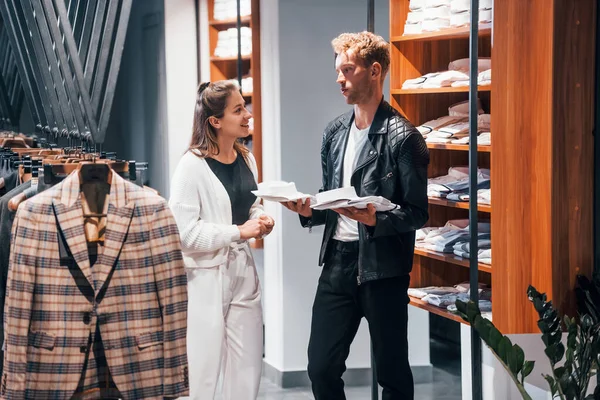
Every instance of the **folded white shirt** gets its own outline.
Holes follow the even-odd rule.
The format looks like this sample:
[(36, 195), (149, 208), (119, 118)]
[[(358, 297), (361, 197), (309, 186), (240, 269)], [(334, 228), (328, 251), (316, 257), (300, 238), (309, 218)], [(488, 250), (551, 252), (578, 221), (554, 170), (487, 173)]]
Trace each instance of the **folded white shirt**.
[(409, 9), (412, 11), (421, 9), (425, 7), (425, 0), (410, 0), (409, 5)]
[[(451, 0), (450, 6), (451, 12), (455, 13), (468, 12), (470, 11), (470, 6), (471, 0)], [(480, 0), (479, 5), (479, 11), (480, 13), (485, 10), (490, 10), (493, 8), (492, 4), (493, 0)]]
[(441, 6), (437, 7), (429, 7), (424, 9), (423, 12), (424, 17), (423, 20), (433, 20), (439, 18), (449, 19), (450, 17), (450, 7), (448, 6)]
[(451, 0), (425, 0), (425, 7), (427, 8), (443, 6), (449, 6), (451, 2)]
[(450, 6), (452, 14), (453, 13), (467, 12), (470, 11), (470, 0), (451, 0)]
[(439, 128), (451, 123), (457, 122), (463, 119), (463, 117), (449, 116), (445, 116), (429, 121), (417, 127), (417, 130), (423, 134), (427, 134)]
[(435, 76), (428, 78), (423, 84), (422, 88), (433, 88), (450, 87), (454, 81), (469, 81), (469, 76), (463, 72), (450, 70), (448, 71), (441, 72)]
[(402, 86), (403, 89), (417, 89), (422, 88), (423, 84), (429, 79), (438, 75), (440, 74), (436, 72), (434, 73), (429, 73), (419, 77), (405, 80)]
[(416, 24), (422, 22), (425, 18), (425, 12), (422, 10), (417, 10), (415, 11), (410, 11), (407, 16), (406, 24)]
[(492, 21), (493, 12), (492, 9), (480, 9), (479, 12), (479, 22), (480, 24), (485, 23), (491, 23)]
[(275, 202), (303, 200), (308, 198), (312, 198), (312, 196), (307, 194), (302, 193), (297, 190), (294, 182), (273, 181), (272, 181), (258, 183), (257, 190), (250, 191), (255, 195), (266, 200)]
[(450, 19), (448, 18), (434, 18), (436, 19), (425, 20), (423, 21), (422, 26), (422, 30), (425, 32), (433, 32), (441, 30), (450, 27)]
[(407, 22), (404, 27), (404, 31), (403, 34), (406, 35), (412, 35), (421, 34), (422, 32), (422, 24), (421, 22), (415, 23), (409, 23)]
[(491, 68), (484, 71), (483, 71), (478, 74), (478, 85), (482, 86), (485, 85), (490, 85), (492, 80), (492, 72)]

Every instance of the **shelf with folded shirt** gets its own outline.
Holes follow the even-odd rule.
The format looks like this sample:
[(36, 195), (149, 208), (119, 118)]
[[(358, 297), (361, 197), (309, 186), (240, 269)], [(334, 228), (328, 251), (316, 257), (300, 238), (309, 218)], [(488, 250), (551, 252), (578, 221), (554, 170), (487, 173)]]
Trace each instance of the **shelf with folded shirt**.
[[(448, 86), (450, 87), (428, 88), (404, 89), (392, 89), (391, 92), (392, 95), (402, 95), (425, 94), (458, 93), (469, 93), (469, 86), (464, 86), (456, 87)], [(478, 87), (478, 92), (490, 92), (492, 89), (492, 85), (483, 85)]]
[[(421, 248), (415, 248), (415, 255), (431, 258), (437, 260), (456, 265), (464, 267), (469, 268), (470, 264), (470, 260), (450, 253), (443, 253)], [(488, 264), (478, 263), (478, 270), (492, 274), (492, 266)]]
[[(237, 25), (237, 18), (230, 18), (219, 20), (213, 19), (209, 20), (209, 26), (213, 26), (219, 29), (226, 29), (238, 26)], [(241, 16), (241, 26), (248, 26), (251, 22), (251, 15)]]
[[(461, 202), (451, 201), (446, 199), (434, 197), (429, 197), (429, 204), (447, 207), (457, 208), (462, 209), (469, 209), (469, 203), (465, 201), (466, 202)], [(491, 205), (486, 204), (478, 203), (477, 209), (481, 212), (487, 213), (491, 213), (492, 209)]]
[[(211, 62), (237, 62), (238, 58), (237, 56), (219, 57), (221, 56), (211, 56)], [(242, 60), (245, 61), (250, 61), (252, 56), (250, 55), (252, 54), (250, 54), (242, 56)]]
[[(430, 149), (446, 150), (465, 151), (469, 151), (469, 144), (439, 143), (427, 143), (427, 147)], [(484, 152), (491, 153), (491, 145), (479, 145), (477, 148), (478, 152)]]
[[(404, 43), (418, 41), (435, 41), (442, 40), (465, 39), (469, 39), (470, 30), (470, 26), (461, 26), (463, 27), (447, 28), (436, 31), (411, 34), (404, 34), (400, 36), (394, 36), (389, 40), (394, 44), (400, 45)], [(491, 36), (492, 28), (492, 23), (483, 23), (479, 25), (479, 36), (484, 37)]]
[(460, 316), (442, 308), (432, 305), (420, 299), (410, 296), (409, 297), (410, 301), (410, 305), (417, 307), (429, 312), (451, 320), (465, 324), (470, 325), (466, 322)]

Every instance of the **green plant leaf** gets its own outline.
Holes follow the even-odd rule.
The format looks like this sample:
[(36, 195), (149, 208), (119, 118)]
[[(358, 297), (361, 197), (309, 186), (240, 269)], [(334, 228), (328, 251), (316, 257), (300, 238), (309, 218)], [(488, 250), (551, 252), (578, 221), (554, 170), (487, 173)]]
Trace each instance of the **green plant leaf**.
[(551, 364), (554, 365), (558, 363), (563, 357), (564, 355), (565, 349), (563, 344), (559, 342), (559, 343), (548, 346), (545, 350), (545, 353), (550, 360)]
[(522, 370), (522, 374), (523, 378), (525, 378), (530, 375), (533, 370), (535, 365), (535, 361), (526, 361), (523, 366)]
[(522, 370), (525, 356), (523, 351), (518, 345), (514, 344), (508, 353), (508, 365), (512, 372), (516, 375)]
[(549, 375), (545, 374), (543, 376), (548, 383), (551, 391), (551, 392), (553, 399), (558, 390), (557, 385), (553, 377)]
[(492, 325), (492, 327), (490, 331), (489, 337), (489, 341), (488, 343), (492, 349), (496, 352), (498, 352), (501, 339), (502, 339), (502, 335), (500, 331)]
[(498, 353), (502, 360), (510, 367), (509, 362), (509, 355), (512, 349), (512, 343), (508, 337), (504, 336), (503, 336), (499, 344), (499, 349)]

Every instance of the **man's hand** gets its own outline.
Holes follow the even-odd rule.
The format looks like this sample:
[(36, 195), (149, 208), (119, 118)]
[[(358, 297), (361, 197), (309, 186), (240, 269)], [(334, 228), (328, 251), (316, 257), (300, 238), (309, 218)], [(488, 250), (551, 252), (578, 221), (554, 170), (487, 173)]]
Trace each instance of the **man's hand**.
[(272, 232), (275, 223), (273, 218), (266, 214), (262, 214), (259, 218), (264, 224), (266, 230), (264, 234), (263, 233), (263, 237), (266, 236)]
[(282, 205), (288, 209), (301, 215), (307, 218), (312, 218), (312, 210), (310, 207), (310, 199), (308, 198), (304, 200), (304, 202), (300, 199), (296, 201), (281, 202)]
[(376, 210), (374, 204), (368, 204), (366, 209), (360, 209), (352, 207), (344, 208), (339, 208), (332, 210), (339, 214), (349, 218), (355, 220), (368, 226), (375, 226), (377, 221), (376, 216)]

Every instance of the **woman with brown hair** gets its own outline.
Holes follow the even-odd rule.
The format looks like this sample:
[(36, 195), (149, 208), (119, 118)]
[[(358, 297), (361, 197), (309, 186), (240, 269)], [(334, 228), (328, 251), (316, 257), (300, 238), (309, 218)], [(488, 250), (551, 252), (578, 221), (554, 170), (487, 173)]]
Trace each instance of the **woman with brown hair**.
[(188, 322), (187, 341), (191, 398), (206, 400), (214, 398), (220, 371), (223, 371), (223, 400), (253, 400), (257, 397), (262, 367), (262, 353), (263, 347), (261, 293), (253, 257), (247, 240), (261, 238), (270, 233), (274, 225), (273, 219), (265, 214), (259, 200), (250, 192), (256, 189), (257, 166), (254, 157), (239, 140), (249, 135), (249, 121), (252, 117), (246, 106), (236, 81), (219, 81), (201, 84), (198, 90), (194, 119), (193, 134), (189, 148), (179, 163), (172, 178), (170, 205), (180, 231), (183, 254), (188, 276)]

